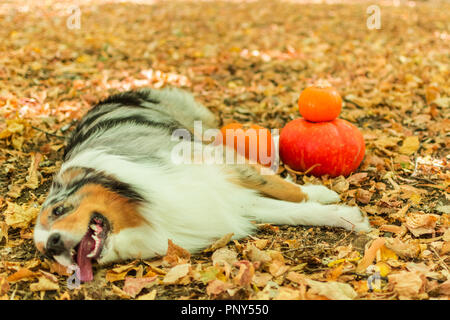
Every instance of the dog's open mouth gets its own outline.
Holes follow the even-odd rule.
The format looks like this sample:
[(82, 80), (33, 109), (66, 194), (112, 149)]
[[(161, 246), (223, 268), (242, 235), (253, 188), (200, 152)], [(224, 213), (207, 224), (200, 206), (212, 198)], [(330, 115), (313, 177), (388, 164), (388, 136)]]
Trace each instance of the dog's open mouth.
[(85, 282), (93, 280), (92, 259), (96, 259), (100, 256), (110, 228), (108, 221), (105, 217), (99, 214), (94, 214), (89, 224), (88, 230), (79, 243), (72, 252), (72, 257), (79, 267), (80, 272), (79, 276), (81, 281)]

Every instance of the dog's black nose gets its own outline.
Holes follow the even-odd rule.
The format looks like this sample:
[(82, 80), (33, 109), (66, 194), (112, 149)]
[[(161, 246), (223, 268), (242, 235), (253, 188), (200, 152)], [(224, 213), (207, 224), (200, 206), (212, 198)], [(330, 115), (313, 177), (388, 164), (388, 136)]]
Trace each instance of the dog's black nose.
[(65, 249), (64, 244), (59, 233), (54, 233), (48, 238), (46, 248), (46, 254), (51, 257), (56, 256), (54, 255), (59, 255), (64, 252)]

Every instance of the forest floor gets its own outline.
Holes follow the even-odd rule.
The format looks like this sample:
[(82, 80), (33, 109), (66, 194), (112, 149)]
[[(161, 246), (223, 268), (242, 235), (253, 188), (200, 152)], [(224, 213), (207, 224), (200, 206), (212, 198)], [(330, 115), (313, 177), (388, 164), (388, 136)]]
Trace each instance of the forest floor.
[[(449, 161), (450, 59), (449, 3), (444, 1), (385, 1), (379, 3), (380, 29), (373, 28), (373, 11), (368, 12), (369, 2), (358, 1), (332, 4), (311, 4), (307, 1), (186, 1), (96, 2), (87, 0), (66, 2), (46, 1), (9, 1), (0, 4), (0, 244), (0, 299), (448, 299), (450, 295), (449, 253), (450, 249)], [(95, 266), (95, 280), (72, 290), (68, 271), (38, 253), (32, 241), (34, 222), (52, 179), (60, 166), (65, 137), (92, 104), (112, 93), (142, 87), (177, 86), (189, 90), (225, 124), (234, 121), (255, 123), (273, 129), (280, 129), (289, 121), (299, 117), (297, 99), (301, 90), (320, 79), (326, 79), (339, 90), (345, 102), (340, 117), (357, 125), (364, 134), (366, 145), (365, 159), (357, 172), (346, 178), (312, 177), (281, 168), (279, 174), (292, 176), (299, 183), (321, 183), (340, 193), (342, 203), (359, 206), (368, 216), (374, 231), (360, 234), (337, 228), (302, 227), (261, 225), (253, 236), (237, 240), (221, 239), (211, 250), (190, 256), (174, 243), (164, 258), (130, 261), (103, 267)]]

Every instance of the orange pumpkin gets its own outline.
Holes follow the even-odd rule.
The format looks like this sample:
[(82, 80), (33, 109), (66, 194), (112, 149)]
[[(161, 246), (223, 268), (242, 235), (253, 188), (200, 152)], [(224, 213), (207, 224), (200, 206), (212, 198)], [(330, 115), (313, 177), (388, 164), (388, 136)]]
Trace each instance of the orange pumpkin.
[(299, 112), (307, 121), (316, 122), (332, 121), (338, 117), (342, 108), (342, 100), (337, 90), (331, 86), (311, 86), (302, 91), (298, 100)]
[(255, 124), (245, 125), (238, 123), (231, 123), (224, 126), (221, 130), (223, 144), (235, 149), (239, 154), (243, 155), (247, 158), (256, 161), (261, 164), (269, 167), (272, 163), (274, 151), (274, 143), (270, 131), (263, 127)]
[(342, 119), (337, 119), (327, 122), (312, 123), (302, 118), (298, 118), (289, 122), (281, 131), (279, 144), (280, 148), (279, 150), (281, 160), (291, 168), (298, 171), (309, 171), (311, 175), (320, 176), (327, 174), (334, 178), (340, 175), (347, 176), (358, 168), (364, 157), (365, 153), (365, 142), (362, 134), (356, 126)]

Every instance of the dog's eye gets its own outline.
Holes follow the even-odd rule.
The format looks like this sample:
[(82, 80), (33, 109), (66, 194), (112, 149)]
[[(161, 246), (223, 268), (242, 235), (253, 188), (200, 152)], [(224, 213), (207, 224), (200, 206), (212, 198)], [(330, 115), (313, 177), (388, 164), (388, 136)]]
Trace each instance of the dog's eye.
[(61, 206), (58, 206), (54, 208), (53, 207), (52, 214), (57, 217), (62, 215), (63, 213), (64, 215), (65, 210), (64, 206), (60, 205)]

